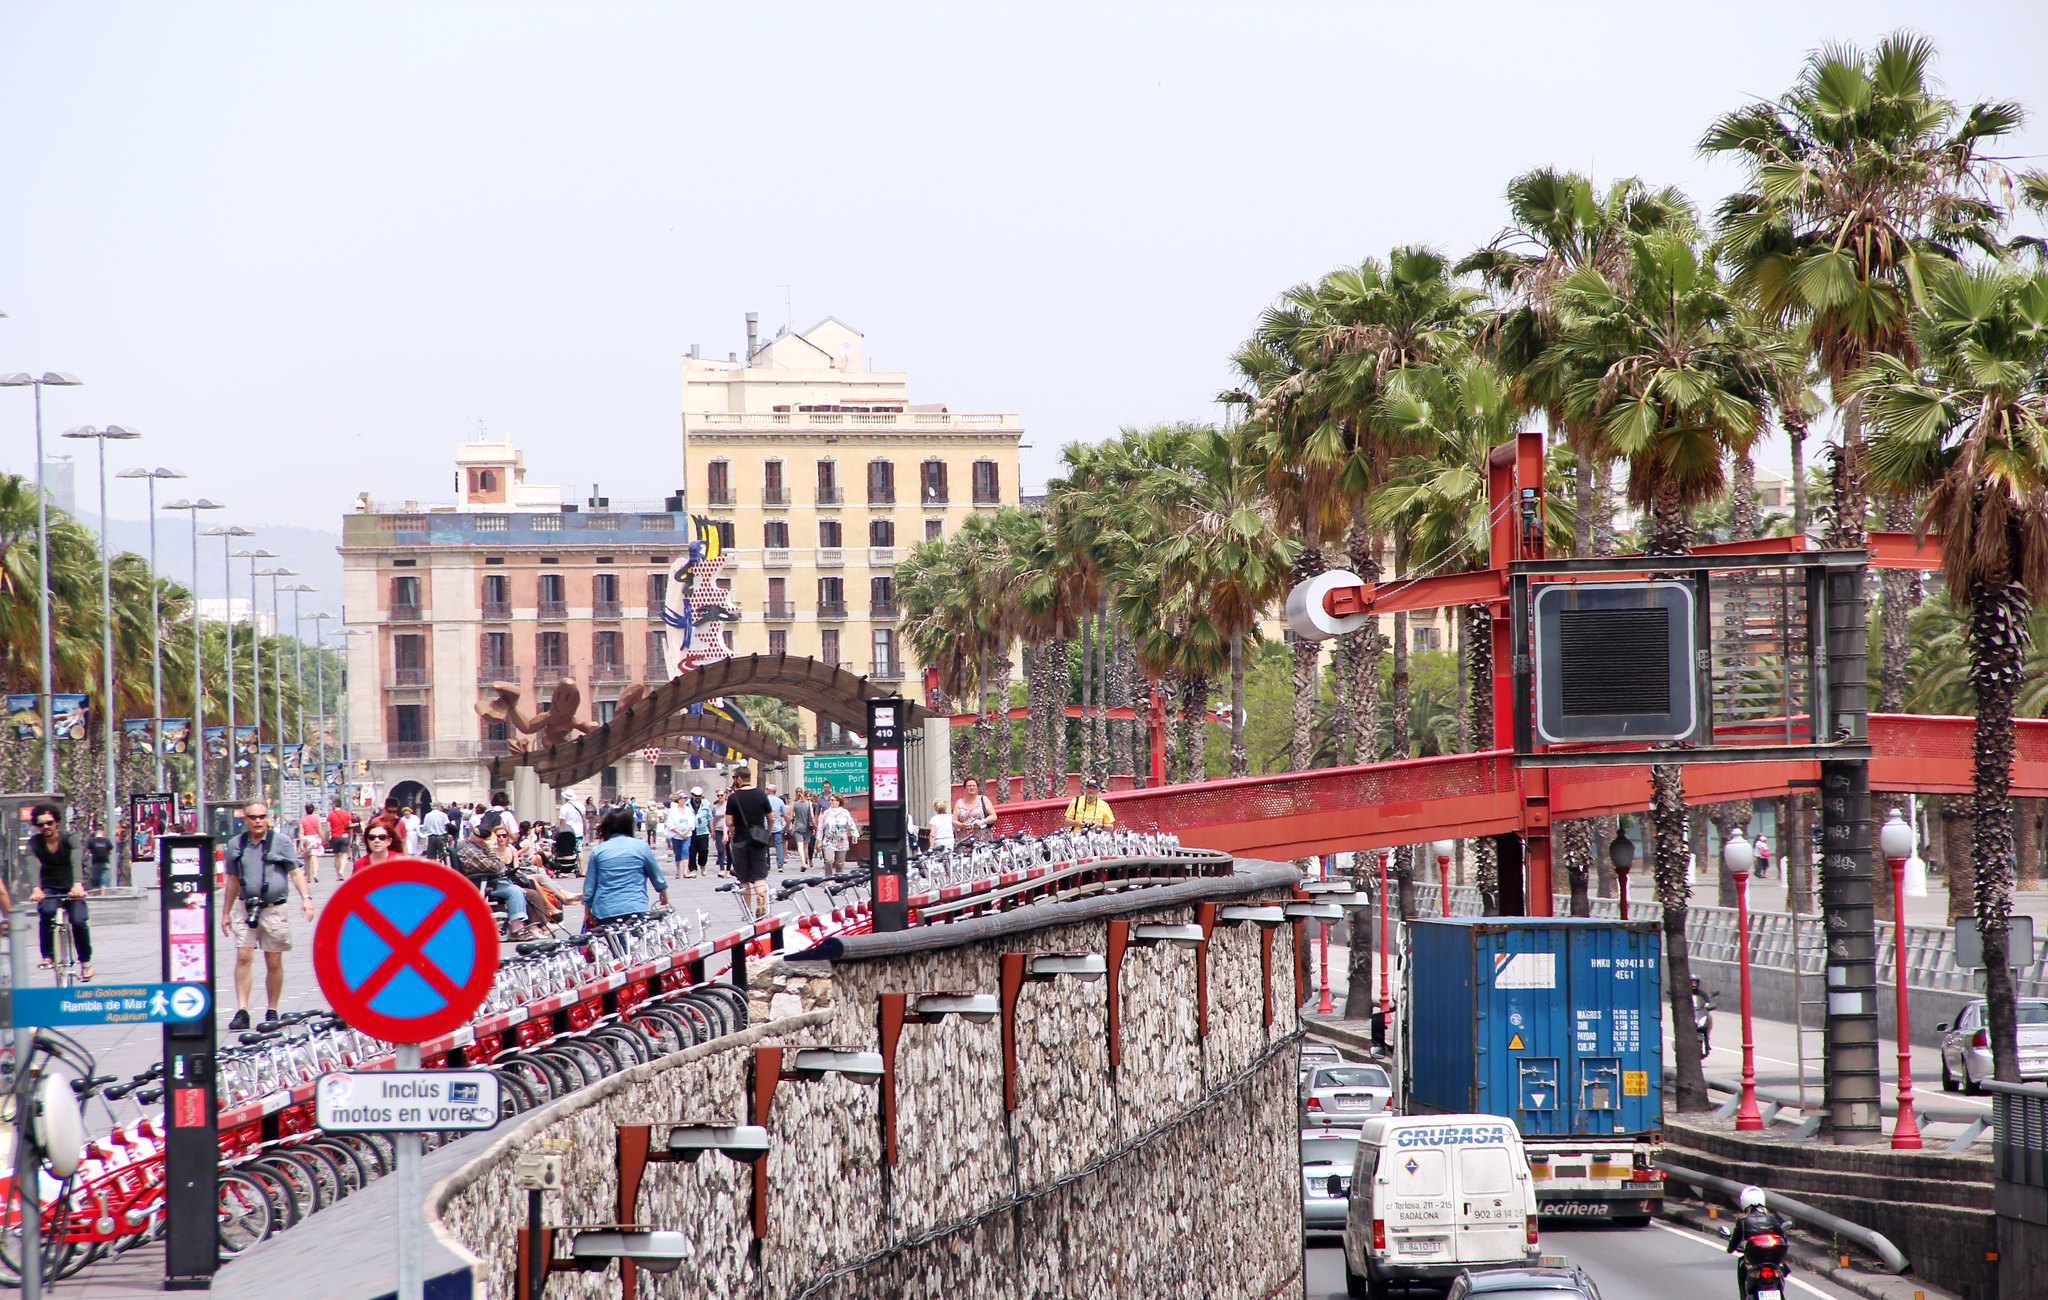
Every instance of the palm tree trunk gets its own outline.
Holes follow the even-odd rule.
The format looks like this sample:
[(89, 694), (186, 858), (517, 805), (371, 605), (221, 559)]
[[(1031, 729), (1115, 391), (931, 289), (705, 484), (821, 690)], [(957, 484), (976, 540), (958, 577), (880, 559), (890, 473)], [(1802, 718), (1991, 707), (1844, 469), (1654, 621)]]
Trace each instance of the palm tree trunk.
[(1692, 1017), (1690, 957), (1685, 927), (1689, 910), (1684, 837), (1687, 819), (1682, 794), (1682, 767), (1676, 764), (1656, 764), (1651, 767), (1652, 785), (1652, 862), (1665, 939), (1666, 973), (1673, 1025), (1677, 1109), (1683, 1114), (1708, 1110), (1700, 1040)]
[(1025, 798), (1037, 798), (1043, 796), (1047, 747), (1047, 728), (1046, 699), (1048, 688), (1046, 647), (1041, 643), (1027, 643), (1023, 648), (1026, 695), (1026, 715), (1024, 745)]
[[(1293, 688), (1291, 749), (1290, 755), (1293, 771), (1309, 770), (1314, 760), (1314, 722), (1319, 693), (1320, 643), (1299, 639), (1293, 644), (1292, 683)], [(1325, 566), (1320, 550), (1305, 546), (1291, 574), (1296, 586), (1324, 572)]]
[(1105, 774), (1110, 765), (1105, 713), (1107, 705), (1108, 668), (1112, 658), (1110, 644), (1113, 634), (1112, 624), (1108, 614), (1109, 597), (1105, 589), (1100, 596), (1096, 619), (1094, 650), (1096, 656), (1094, 706), (1090, 721), (1090, 749), (1093, 760), (1091, 772), (1099, 777)]
[(2004, 1082), (2018, 1083), (2014, 981), (2009, 963), (2013, 878), (2013, 837), (2010, 786), (2014, 744), (2013, 703), (2019, 686), (2028, 626), (2028, 602), (2023, 588), (2011, 581), (1979, 581), (1972, 584), (1968, 633), (1971, 653), (1971, 680), (1977, 696), (1977, 719), (1973, 739), (1973, 816), (1971, 858), (1974, 874), (1974, 914), (1982, 941), (1986, 975), (1985, 987), (1995, 1078)]
[(1080, 744), (1080, 758), (1076, 768), (1084, 778), (1094, 772), (1096, 767), (1091, 728), (1097, 682), (1095, 671), (1094, 642), (1099, 631), (1097, 618), (1091, 613), (1081, 619), (1081, 643), (1080, 704), (1082, 710), (1077, 731)]
[(1597, 496), (1595, 458), (1590, 452), (1582, 449), (1577, 452), (1577, 468), (1574, 484), (1574, 501), (1576, 512), (1574, 527), (1574, 555), (1580, 557), (1590, 556), (1594, 554), (1596, 500)]
[[(1134, 648), (1127, 630), (1118, 622), (1112, 642), (1113, 658), (1109, 676), (1109, 706), (1116, 709), (1131, 706), (1133, 684), (1136, 680)], [(1133, 722), (1125, 719), (1115, 719), (1108, 722), (1112, 756), (1110, 771), (1135, 774), (1132, 736)]]
[(1047, 783), (1041, 793), (1046, 797), (1061, 797), (1065, 793), (1069, 746), (1069, 721), (1066, 713), (1067, 705), (1073, 701), (1069, 641), (1061, 637), (1048, 643), (1046, 652), (1048, 684), (1046, 700), (1048, 736), (1048, 764)]
[(1591, 916), (1591, 900), (1589, 882), (1596, 858), (1591, 819), (1578, 818), (1559, 821), (1554, 838), (1557, 858), (1566, 875), (1570, 898), (1569, 915), (1576, 917)]
[(1170, 671), (1162, 675), (1161, 688), (1166, 705), (1164, 724), (1164, 767), (1168, 784), (1178, 783), (1184, 779), (1182, 756), (1185, 752), (1183, 742), (1183, 727), (1178, 717), (1183, 682), (1177, 672)]
[(1792, 504), (1793, 508), (1792, 524), (1794, 535), (1804, 535), (1808, 525), (1808, 505), (1803, 443), (1807, 430), (1805, 419), (1784, 421), (1784, 430), (1790, 447)]
[[(1346, 913), (1349, 937), (1344, 1015), (1345, 1020), (1365, 1021), (1370, 1019), (1375, 1005), (1373, 989), (1374, 946), (1377, 937), (1372, 909), (1356, 908)], [(1355, 860), (1363, 862), (1363, 854), (1355, 854)], [(1354, 878), (1358, 869), (1354, 866)]]
[(983, 652), (979, 660), (978, 684), (980, 699), (979, 715), (975, 725), (975, 767), (985, 790), (991, 777), (991, 762), (994, 740), (992, 715), (993, 705), (993, 676), (989, 653)]
[[(1911, 615), (1921, 602), (1922, 595), (1919, 574), (1908, 570), (1886, 569), (1880, 571), (1882, 596), (1879, 695), (1876, 711), (1897, 712), (1903, 709), (1907, 686), (1908, 632)], [(1894, 530), (1910, 530), (1914, 525), (1915, 506), (1910, 500), (1887, 499), (1884, 516), (1887, 527)]]
[[(1491, 615), (1487, 606), (1478, 604), (1465, 607), (1465, 660), (1469, 685), (1467, 696), (1467, 726), (1471, 751), (1484, 751), (1494, 748), (1491, 628)], [(1474, 880), (1489, 908), (1499, 898), (1499, 847), (1492, 836), (1480, 836), (1473, 840)]]
[[(1348, 660), (1347, 706), (1352, 762), (1372, 763), (1380, 758), (1381, 720), (1379, 716), (1380, 688), (1379, 663), (1385, 652), (1385, 640), (1376, 617), (1339, 643)], [(1348, 556), (1354, 572), (1367, 582), (1375, 581), (1382, 575), (1380, 539), (1371, 532), (1364, 519), (1362, 499), (1355, 509), (1348, 541)]]
[(1948, 891), (1948, 918), (1951, 923), (1974, 913), (1975, 875), (1971, 847), (1973, 837), (1972, 822), (1968, 809), (1971, 801), (1961, 796), (1948, 795), (1939, 798), (1945, 880)]
[[(1405, 611), (1393, 615), (1393, 667), (1391, 680), (1390, 753), (1396, 760), (1412, 757), (1412, 714), (1410, 694), (1410, 674), (1409, 619)], [(1406, 577), (1408, 564), (1406, 535), (1404, 531), (1395, 536), (1395, 566), (1397, 578)]]
[(1012, 662), (1006, 646), (995, 658), (997, 673), (994, 717), (994, 766), (1000, 793), (991, 797), (996, 802), (1010, 802), (1010, 778), (1012, 774), (1013, 725), (1009, 715), (1012, 692)]
[(1230, 652), (1231, 706), (1229, 773), (1232, 777), (1242, 777), (1248, 774), (1248, 756), (1245, 737), (1245, 699), (1246, 669), (1244, 651), (1244, 631), (1233, 632)]
[(2036, 818), (2037, 800), (2026, 798), (2017, 798), (2013, 800), (2015, 811), (2014, 820), (2017, 866), (2014, 886), (2015, 890), (2031, 890), (2039, 887), (2039, 838)]
[(1186, 780), (1191, 782), (1207, 780), (1206, 758), (1208, 717), (1211, 682), (1207, 677), (1194, 677), (1189, 679), (1184, 690), (1184, 712), (1183, 723), (1187, 733), (1186, 754)]

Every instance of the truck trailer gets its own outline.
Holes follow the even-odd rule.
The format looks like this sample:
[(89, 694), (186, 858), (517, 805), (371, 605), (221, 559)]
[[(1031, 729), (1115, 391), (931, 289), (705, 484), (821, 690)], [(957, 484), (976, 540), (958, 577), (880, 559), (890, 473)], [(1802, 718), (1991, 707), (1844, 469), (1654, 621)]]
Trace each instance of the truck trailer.
[(1656, 923), (1567, 918), (1483, 918), (1413, 919), (1405, 925), (1405, 996), (1402, 1009), (1400, 1107), (1405, 1114), (1483, 1113), (1509, 1120), (1522, 1135), (1542, 1217), (1647, 1224), (1664, 1195), (1654, 1162), (1662, 1143), (1661, 934)]

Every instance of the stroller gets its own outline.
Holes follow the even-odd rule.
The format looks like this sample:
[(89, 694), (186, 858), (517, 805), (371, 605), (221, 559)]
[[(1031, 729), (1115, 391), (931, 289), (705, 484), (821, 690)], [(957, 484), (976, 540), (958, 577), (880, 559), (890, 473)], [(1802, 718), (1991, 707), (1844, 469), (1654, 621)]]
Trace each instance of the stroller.
[(551, 869), (558, 875), (581, 876), (582, 865), (575, 832), (567, 827), (558, 827), (554, 832), (550, 863)]

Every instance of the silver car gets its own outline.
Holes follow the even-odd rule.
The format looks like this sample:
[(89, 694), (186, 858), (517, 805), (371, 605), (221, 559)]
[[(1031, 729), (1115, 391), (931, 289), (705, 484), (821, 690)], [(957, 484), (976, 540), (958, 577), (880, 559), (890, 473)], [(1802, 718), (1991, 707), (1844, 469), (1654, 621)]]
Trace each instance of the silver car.
[(1339, 1065), (1317, 1065), (1301, 1083), (1303, 1126), (1310, 1129), (1357, 1125), (1369, 1118), (1386, 1112), (1391, 1101), (1393, 1090), (1390, 1078), (1382, 1067), (1368, 1063), (1346, 1063)]
[[(1988, 1035), (1988, 1004), (1980, 999), (1967, 1005), (1954, 1024), (1940, 1023), (1943, 1089), (1949, 1091), (1980, 1092), (1982, 1082), (1993, 1077), (1993, 1058)], [(2048, 1079), (2048, 999), (2018, 999), (2015, 1008), (2018, 1066), (2022, 1080)]]
[(1298, 1049), (1299, 1081), (1305, 1081), (1311, 1070), (1322, 1065), (1336, 1065), (1342, 1063), (1343, 1057), (1335, 1046), (1319, 1042), (1303, 1041)]
[(1349, 1186), (1355, 1163), (1359, 1133), (1355, 1130), (1320, 1129), (1303, 1131), (1300, 1138), (1304, 1200), (1305, 1235), (1341, 1234), (1344, 1230), (1348, 1209)]

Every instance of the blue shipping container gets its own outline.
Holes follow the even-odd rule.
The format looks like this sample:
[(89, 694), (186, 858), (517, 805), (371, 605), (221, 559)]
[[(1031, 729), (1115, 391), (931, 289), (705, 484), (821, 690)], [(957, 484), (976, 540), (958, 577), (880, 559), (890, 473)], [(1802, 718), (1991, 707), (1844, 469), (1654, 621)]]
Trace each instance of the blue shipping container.
[(1496, 918), (1417, 919), (1409, 924), (1407, 1102), (1412, 1113), (1477, 1112), (1512, 1119), (1525, 1137), (1655, 1134), (1661, 1130), (1661, 934), (1656, 923), (1568, 918)]

